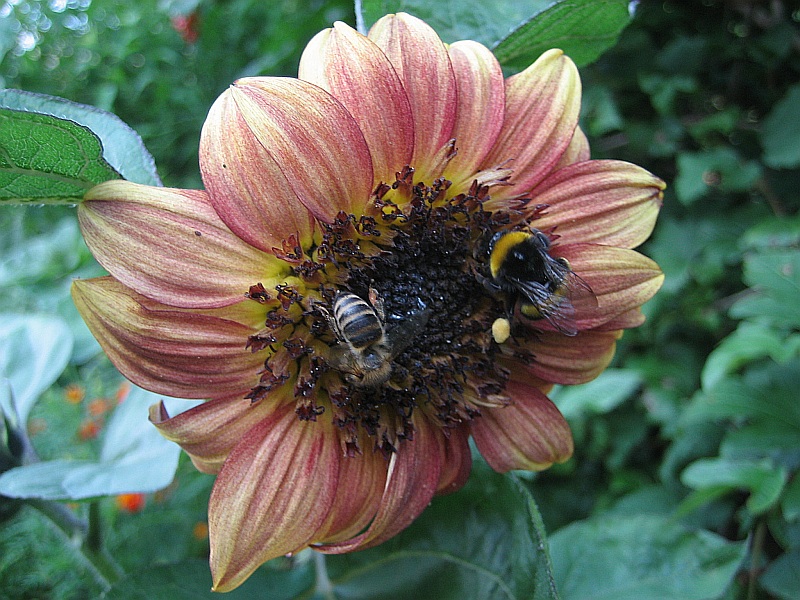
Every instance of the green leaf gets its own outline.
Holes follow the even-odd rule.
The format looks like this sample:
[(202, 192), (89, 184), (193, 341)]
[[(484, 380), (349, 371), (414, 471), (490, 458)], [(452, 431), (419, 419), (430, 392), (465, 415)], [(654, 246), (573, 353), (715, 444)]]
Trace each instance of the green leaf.
[(715, 149), (698, 152), (688, 152), (680, 153), (677, 158), (678, 174), (675, 184), (676, 192), (680, 201), (687, 205), (697, 200), (714, 188), (729, 192), (746, 191), (750, 189), (761, 175), (761, 167), (756, 161), (743, 161), (733, 149), (726, 147), (720, 147)]
[[(7, 415), (13, 414), (13, 409), (10, 382), (6, 379), (0, 377), (0, 473), (5, 471), (20, 464), (21, 460), (20, 455), (23, 449), (19, 442), (16, 425)], [(0, 500), (0, 505), (2, 505), (2, 500)]]
[(759, 584), (777, 598), (785, 600), (795, 600), (797, 597), (797, 591), (800, 590), (800, 549), (794, 549), (794, 550), (780, 556), (770, 564), (764, 573), (759, 579)]
[(800, 296), (800, 249), (774, 249), (749, 254), (744, 257), (744, 279), (746, 284), (754, 289), (754, 294), (744, 298), (733, 305), (730, 312), (732, 316), (739, 318), (767, 318), (777, 324), (783, 324), (793, 327), (800, 327), (800, 305), (797, 301)]
[(796, 474), (787, 485), (782, 500), (782, 508), (783, 514), (787, 521), (795, 521), (800, 520), (800, 478)]
[(135, 386), (114, 412), (106, 431), (99, 461), (75, 460), (57, 460), (27, 465), (10, 470), (0, 476), (0, 494), (17, 498), (36, 498), (48, 500), (76, 500), (109, 495), (138, 492), (148, 493), (163, 489), (171, 482), (178, 463), (179, 447), (163, 438), (147, 419), (149, 406), (162, 398), (157, 395)]
[(7, 315), (0, 315), (0, 379), (8, 378), (11, 390), (11, 400), (15, 413), (12, 417), (20, 427), (24, 427), (31, 409), (41, 394), (54, 383), (68, 364), (73, 344), (72, 334), (64, 322), (56, 317)]
[[(776, 465), (770, 460), (753, 461), (749, 460), (735, 460), (719, 457), (720, 458), (703, 459), (696, 461), (684, 470), (681, 476), (681, 481), (692, 489), (730, 492), (738, 490), (747, 490), (751, 493), (746, 503), (748, 509), (754, 514), (761, 514), (770, 509), (778, 500), (788, 478), (788, 474), (785, 468)], [(691, 495), (688, 501), (691, 502)]]
[[(223, 596), (210, 590), (212, 583), (208, 562), (200, 559), (188, 559), (179, 563), (153, 566), (132, 572), (118, 582), (107, 592), (106, 597), (118, 600), (150, 600), (156, 598), (167, 598), (171, 600), (219, 600)], [(314, 576), (312, 565), (307, 562), (292, 569), (279, 570), (263, 567), (255, 572), (242, 586), (224, 595), (225, 599), (238, 600), (252, 600), (261, 598), (272, 600), (291, 600), (302, 597), (310, 598), (310, 595), (300, 596), (304, 591), (313, 590)]]
[(663, 75), (659, 73), (647, 73), (639, 76), (639, 84), (642, 90), (651, 96), (651, 101), (653, 105), (662, 116), (669, 117), (674, 113), (674, 106), (679, 94), (692, 93), (696, 92), (698, 85), (697, 79), (690, 75), (680, 73), (668, 75)]
[(620, 0), (499, 0), (489, 3), (478, 0), (467, 0), (448, 4), (445, 11), (440, 5), (424, 0), (363, 0), (363, 21), (368, 28), (386, 13), (407, 12), (424, 20), (433, 27), (445, 42), (450, 43), (464, 39), (476, 40), (492, 49), (503, 66), (513, 70), (521, 70), (533, 63), (545, 50), (559, 47), (580, 66), (590, 63), (615, 43), (619, 34), (629, 21), (628, 2)]
[(631, 397), (642, 384), (642, 376), (637, 372), (632, 370), (618, 369), (608, 369), (597, 378), (591, 382), (578, 386), (560, 387), (550, 395), (566, 419), (573, 419), (586, 414), (604, 414), (613, 410), (626, 400)]
[(61, 203), (70, 204), (79, 202), (85, 192), (95, 184), (120, 177), (102, 157), (102, 147), (99, 140), (89, 129), (67, 120), (41, 114), (4, 109), (0, 109), (0, 202), (5, 204), (44, 203), (56, 204)]
[(750, 227), (741, 239), (741, 245), (744, 249), (751, 250), (776, 249), (780, 247), (800, 247), (800, 214), (790, 217), (770, 217), (764, 218)]
[(785, 336), (780, 335), (771, 328), (759, 323), (750, 323), (746, 322), (739, 325), (737, 329), (722, 341), (719, 345), (709, 356), (703, 368), (702, 375), (702, 389), (710, 389), (724, 377), (747, 363), (763, 357), (769, 357), (780, 363), (784, 362), (793, 357), (800, 341), (800, 335), (795, 334), (789, 337), (794, 341), (787, 342)]
[[(116, 173), (105, 179), (118, 178), (117, 173), (128, 181), (148, 185), (158, 186), (162, 185), (157, 173), (154, 160), (145, 147), (139, 135), (116, 115), (91, 106), (72, 102), (57, 97), (14, 90), (0, 90), (0, 108), (37, 113), (71, 121), (89, 129), (99, 138), (102, 148), (102, 157)], [(100, 183), (104, 179), (92, 183)]]
[(697, 395), (681, 416), (682, 425), (686, 426), (700, 422), (730, 419), (738, 426), (726, 434), (723, 444), (728, 456), (761, 456), (772, 450), (795, 450), (800, 436), (800, 405), (797, 401), (797, 390), (800, 386), (800, 364), (796, 360), (783, 365), (775, 365), (766, 372), (766, 381), (745, 382), (730, 378), (723, 379), (709, 391)]
[(447, 10), (442, 10), (442, 6), (423, 0), (363, 0), (361, 4), (364, 24), (367, 29), (384, 15), (400, 12), (406, 12), (424, 20), (435, 29), (444, 42), (451, 43), (459, 40), (470, 39), (491, 47), (507, 36), (511, 29), (518, 26), (531, 16), (539, 13), (553, 2), (549, 0), (497, 0), (491, 3), (469, 0), (448, 4)]
[(619, 35), (629, 21), (628, 2), (616, 0), (566, 0), (554, 4), (516, 28), (492, 49), (504, 67), (522, 71), (545, 51), (551, 48), (560, 48), (579, 66), (584, 66), (594, 61), (606, 50), (615, 44)]
[(732, 580), (747, 551), (746, 542), (731, 543), (716, 535), (705, 531), (691, 531), (666, 518), (657, 516), (628, 515), (611, 517), (603, 515), (585, 521), (575, 523), (551, 535), (550, 545), (557, 583), (563, 600), (662, 600), (666, 598), (679, 598), (683, 600), (703, 600), (720, 597)]
[(435, 598), (439, 600), (477, 598), (556, 600), (558, 596), (554, 585), (543, 525), (534, 501), (520, 481), (513, 476), (496, 474), (481, 461), (476, 461), (468, 484), (457, 493), (435, 499), (431, 505), (413, 525), (392, 540), (376, 548), (348, 555), (328, 557), (327, 564), (334, 589), (350, 599), (404, 600), (410, 598)]
[(784, 97), (776, 104), (764, 120), (761, 136), (761, 141), (764, 148), (764, 163), (775, 169), (795, 167), (800, 164), (800, 144), (797, 143), (800, 138), (800, 84), (790, 87)]

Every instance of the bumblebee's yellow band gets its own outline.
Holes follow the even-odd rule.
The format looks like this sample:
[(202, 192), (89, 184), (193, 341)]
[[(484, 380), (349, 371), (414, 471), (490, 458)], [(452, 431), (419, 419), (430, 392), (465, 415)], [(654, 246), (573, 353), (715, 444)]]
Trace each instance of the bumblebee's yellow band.
[(511, 249), (527, 240), (531, 237), (531, 233), (523, 231), (512, 231), (501, 236), (494, 244), (490, 257), (490, 270), (493, 278), (497, 277), (502, 265)]

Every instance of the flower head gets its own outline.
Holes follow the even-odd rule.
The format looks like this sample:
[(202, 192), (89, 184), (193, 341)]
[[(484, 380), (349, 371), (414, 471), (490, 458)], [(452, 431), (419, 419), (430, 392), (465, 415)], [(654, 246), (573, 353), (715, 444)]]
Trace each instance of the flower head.
[(589, 160), (588, 142), (578, 127), (580, 83), (575, 65), (558, 50), (549, 51), (524, 71), (505, 80), (493, 54), (475, 41), (444, 45), (430, 27), (407, 14), (384, 16), (365, 37), (341, 22), (317, 35), (304, 51), (298, 78), (248, 78), (237, 81), (213, 104), (201, 136), (201, 169), (206, 191), (151, 188), (115, 180), (90, 190), (78, 212), (86, 242), (111, 277), (75, 282), (73, 298), (89, 326), (117, 367), (137, 384), (160, 393), (209, 401), (171, 418), (161, 404), (152, 408), (151, 419), (166, 437), (180, 443), (200, 470), (218, 474), (208, 508), (214, 589), (232, 590), (265, 560), (309, 547), (328, 554), (375, 546), (408, 526), (435, 495), (462, 487), (470, 471), (469, 436), (495, 470), (540, 469), (569, 458), (573, 449), (568, 425), (546, 394), (554, 383), (571, 384), (592, 380), (609, 364), (622, 329), (642, 323), (639, 307), (658, 290), (663, 276), (655, 263), (632, 250), (650, 235), (661, 202), (663, 182), (641, 168), (623, 162)]

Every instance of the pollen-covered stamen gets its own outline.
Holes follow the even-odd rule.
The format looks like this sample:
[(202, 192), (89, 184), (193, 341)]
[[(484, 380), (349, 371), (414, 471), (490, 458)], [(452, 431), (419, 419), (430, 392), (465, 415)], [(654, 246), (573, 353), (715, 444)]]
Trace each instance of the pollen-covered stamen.
[(247, 297), (269, 307), (266, 315), (264, 328), (249, 337), (245, 347), (253, 352), (268, 351), (258, 384), (245, 397), (255, 402), (267, 397), (270, 391), (280, 386), (297, 375), (298, 365), (302, 358), (313, 353), (303, 336), (308, 335), (307, 331), (297, 327), (303, 310), (299, 305), (302, 296), (294, 286), (286, 284), (276, 285), (272, 294), (268, 293), (261, 283), (250, 287)]
[[(377, 447), (389, 452), (401, 440), (413, 437), (411, 418), (414, 410), (424, 410), (444, 427), (454, 426), (480, 415), (470, 398), (483, 398), (486, 405), (497, 405), (508, 375), (495, 365), (491, 324), (503, 310), (474, 277), (473, 248), (495, 228), (509, 221), (505, 214), (494, 218), (482, 209), (482, 201), (488, 197), (486, 188), (474, 184), (468, 193), (448, 199), (449, 180), (439, 179), (429, 185), (413, 184), (413, 169), (405, 168), (392, 186), (378, 185), (372, 212), (383, 225), (373, 230), (385, 234), (374, 242), (380, 251), (360, 260), (346, 260), (351, 253), (347, 228), (362, 236), (368, 230), (356, 228), (357, 219), (340, 217), (331, 227), (324, 243), (333, 263), (339, 268), (332, 275), (337, 287), (322, 289), (327, 313), (332, 313), (335, 290), (343, 289), (365, 300), (374, 292), (380, 296), (385, 314), (386, 343), (384, 359), (391, 362), (388, 378), (373, 387), (345, 372), (342, 360), (332, 361), (332, 379), (344, 384), (329, 395), (335, 407), (335, 422), (343, 428), (356, 424), (375, 438)], [(323, 339), (341, 353), (346, 340), (322, 335)], [(421, 311), (425, 311), (424, 327), (412, 328)], [(402, 210), (394, 199), (410, 198)], [(393, 348), (402, 343), (402, 350), (393, 354)], [(356, 246), (365, 247), (364, 240), (359, 239)]]

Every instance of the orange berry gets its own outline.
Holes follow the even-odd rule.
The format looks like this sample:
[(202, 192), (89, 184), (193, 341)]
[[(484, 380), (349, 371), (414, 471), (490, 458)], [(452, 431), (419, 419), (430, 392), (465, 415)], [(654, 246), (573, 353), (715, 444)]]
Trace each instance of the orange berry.
[(130, 390), (130, 383), (126, 381), (119, 385), (115, 395), (115, 399), (117, 404), (121, 403), (127, 396)]
[(142, 510), (145, 504), (145, 495), (141, 493), (128, 493), (116, 496), (116, 503), (119, 509), (131, 513), (136, 513)]
[(101, 425), (95, 420), (87, 419), (82, 422), (78, 429), (78, 435), (81, 440), (86, 441), (97, 437), (101, 429)]
[(78, 384), (70, 384), (65, 387), (64, 394), (66, 401), (72, 404), (77, 404), (81, 402), (85, 396), (85, 388)]
[(206, 522), (201, 521), (196, 523), (193, 528), (193, 536), (196, 540), (200, 541), (205, 540), (208, 536), (209, 532), (208, 525)]
[(111, 403), (108, 399), (102, 398), (98, 398), (91, 401), (88, 405), (88, 411), (90, 415), (95, 416), (100, 416), (106, 413), (111, 407)]

